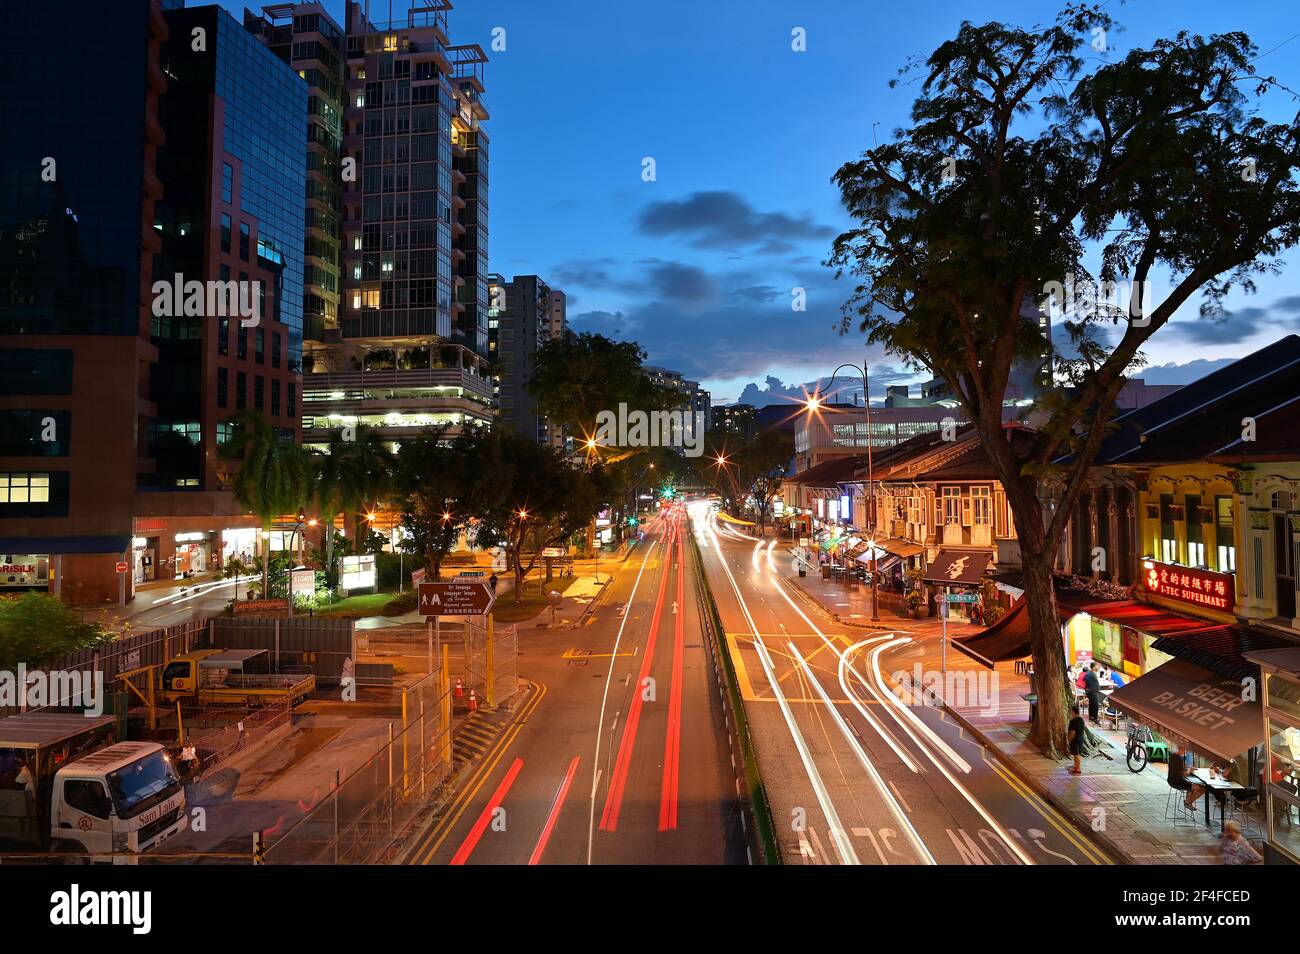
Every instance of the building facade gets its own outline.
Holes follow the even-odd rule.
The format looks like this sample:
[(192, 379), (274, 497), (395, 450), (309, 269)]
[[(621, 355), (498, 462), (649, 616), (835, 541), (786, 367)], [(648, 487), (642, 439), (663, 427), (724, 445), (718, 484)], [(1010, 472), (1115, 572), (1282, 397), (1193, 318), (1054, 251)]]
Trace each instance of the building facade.
[(341, 297), (337, 327), (322, 322), (320, 342), (311, 345), (305, 364), (304, 442), (323, 446), (338, 427), (365, 423), (395, 445), (434, 426), (452, 433), (466, 426), (486, 426), (492, 420), (492, 392), (487, 370), (487, 217), (488, 139), (482, 123), (489, 116), (483, 100), (484, 53), (477, 45), (453, 46), (448, 35), (448, 2), (411, 8), (402, 19), (389, 22), (367, 20), (367, 6), (348, 0), (343, 61)]
[(564, 335), (567, 330), (567, 300), (563, 292), (552, 288), (536, 275), (515, 276), (509, 281), (494, 273), (489, 280), (489, 331), (488, 350), (493, 362), (493, 382), (499, 421), (541, 444), (564, 447), (563, 431), (538, 413), (535, 401), (528, 390), (528, 383), (534, 372), (537, 352), (548, 342)]

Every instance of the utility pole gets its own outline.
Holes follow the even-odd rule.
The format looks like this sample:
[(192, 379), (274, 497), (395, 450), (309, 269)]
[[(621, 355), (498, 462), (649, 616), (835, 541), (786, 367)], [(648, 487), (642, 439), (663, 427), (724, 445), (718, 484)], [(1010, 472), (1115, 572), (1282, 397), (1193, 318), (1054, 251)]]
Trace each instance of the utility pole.
[(879, 622), (878, 605), (877, 549), (875, 540), (876, 526), (876, 488), (874, 484), (873, 457), (873, 447), (874, 435), (872, 427), (868, 385), (868, 366), (867, 357), (864, 352), (862, 371), (863, 381), (863, 397), (867, 427), (868, 484), (869, 494), (867, 502), (868, 508), (868, 537), (871, 542), (871, 578), (872, 610), (871, 621)]

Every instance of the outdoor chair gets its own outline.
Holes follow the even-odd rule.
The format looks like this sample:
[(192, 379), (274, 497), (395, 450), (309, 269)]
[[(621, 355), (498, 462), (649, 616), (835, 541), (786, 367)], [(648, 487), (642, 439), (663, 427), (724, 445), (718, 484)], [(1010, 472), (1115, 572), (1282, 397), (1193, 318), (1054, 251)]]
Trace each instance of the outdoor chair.
[(1197, 819), (1194, 806), (1190, 808), (1185, 803), (1187, 790), (1169, 785), (1164, 815), (1165, 821), (1172, 821), (1176, 828), (1185, 825), (1197, 825)]

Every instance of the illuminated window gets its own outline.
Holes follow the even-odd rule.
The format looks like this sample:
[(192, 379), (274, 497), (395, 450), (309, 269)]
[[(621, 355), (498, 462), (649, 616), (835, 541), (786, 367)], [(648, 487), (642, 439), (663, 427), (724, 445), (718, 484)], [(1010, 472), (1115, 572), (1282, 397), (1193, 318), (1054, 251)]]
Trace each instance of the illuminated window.
[(398, 48), (398, 38), (396, 33), (384, 35), (383, 42), (383, 52), (396, 52)]
[(992, 522), (991, 491), (990, 487), (973, 487), (971, 491), (973, 512), (973, 521), (974, 525), (986, 526)]
[(49, 503), (50, 477), (49, 473), (0, 473), (0, 504), (14, 504)]

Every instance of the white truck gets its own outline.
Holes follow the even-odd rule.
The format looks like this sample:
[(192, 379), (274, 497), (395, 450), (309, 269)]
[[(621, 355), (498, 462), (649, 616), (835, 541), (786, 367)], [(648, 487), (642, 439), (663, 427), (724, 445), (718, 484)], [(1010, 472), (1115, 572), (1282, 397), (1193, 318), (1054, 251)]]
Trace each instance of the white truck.
[(0, 851), (32, 852), (41, 850), (111, 855), (149, 851), (187, 828), (184, 790), (164, 746), (150, 741), (114, 742), (116, 721), (112, 716), (90, 717), (78, 714), (35, 712), (0, 719)]

